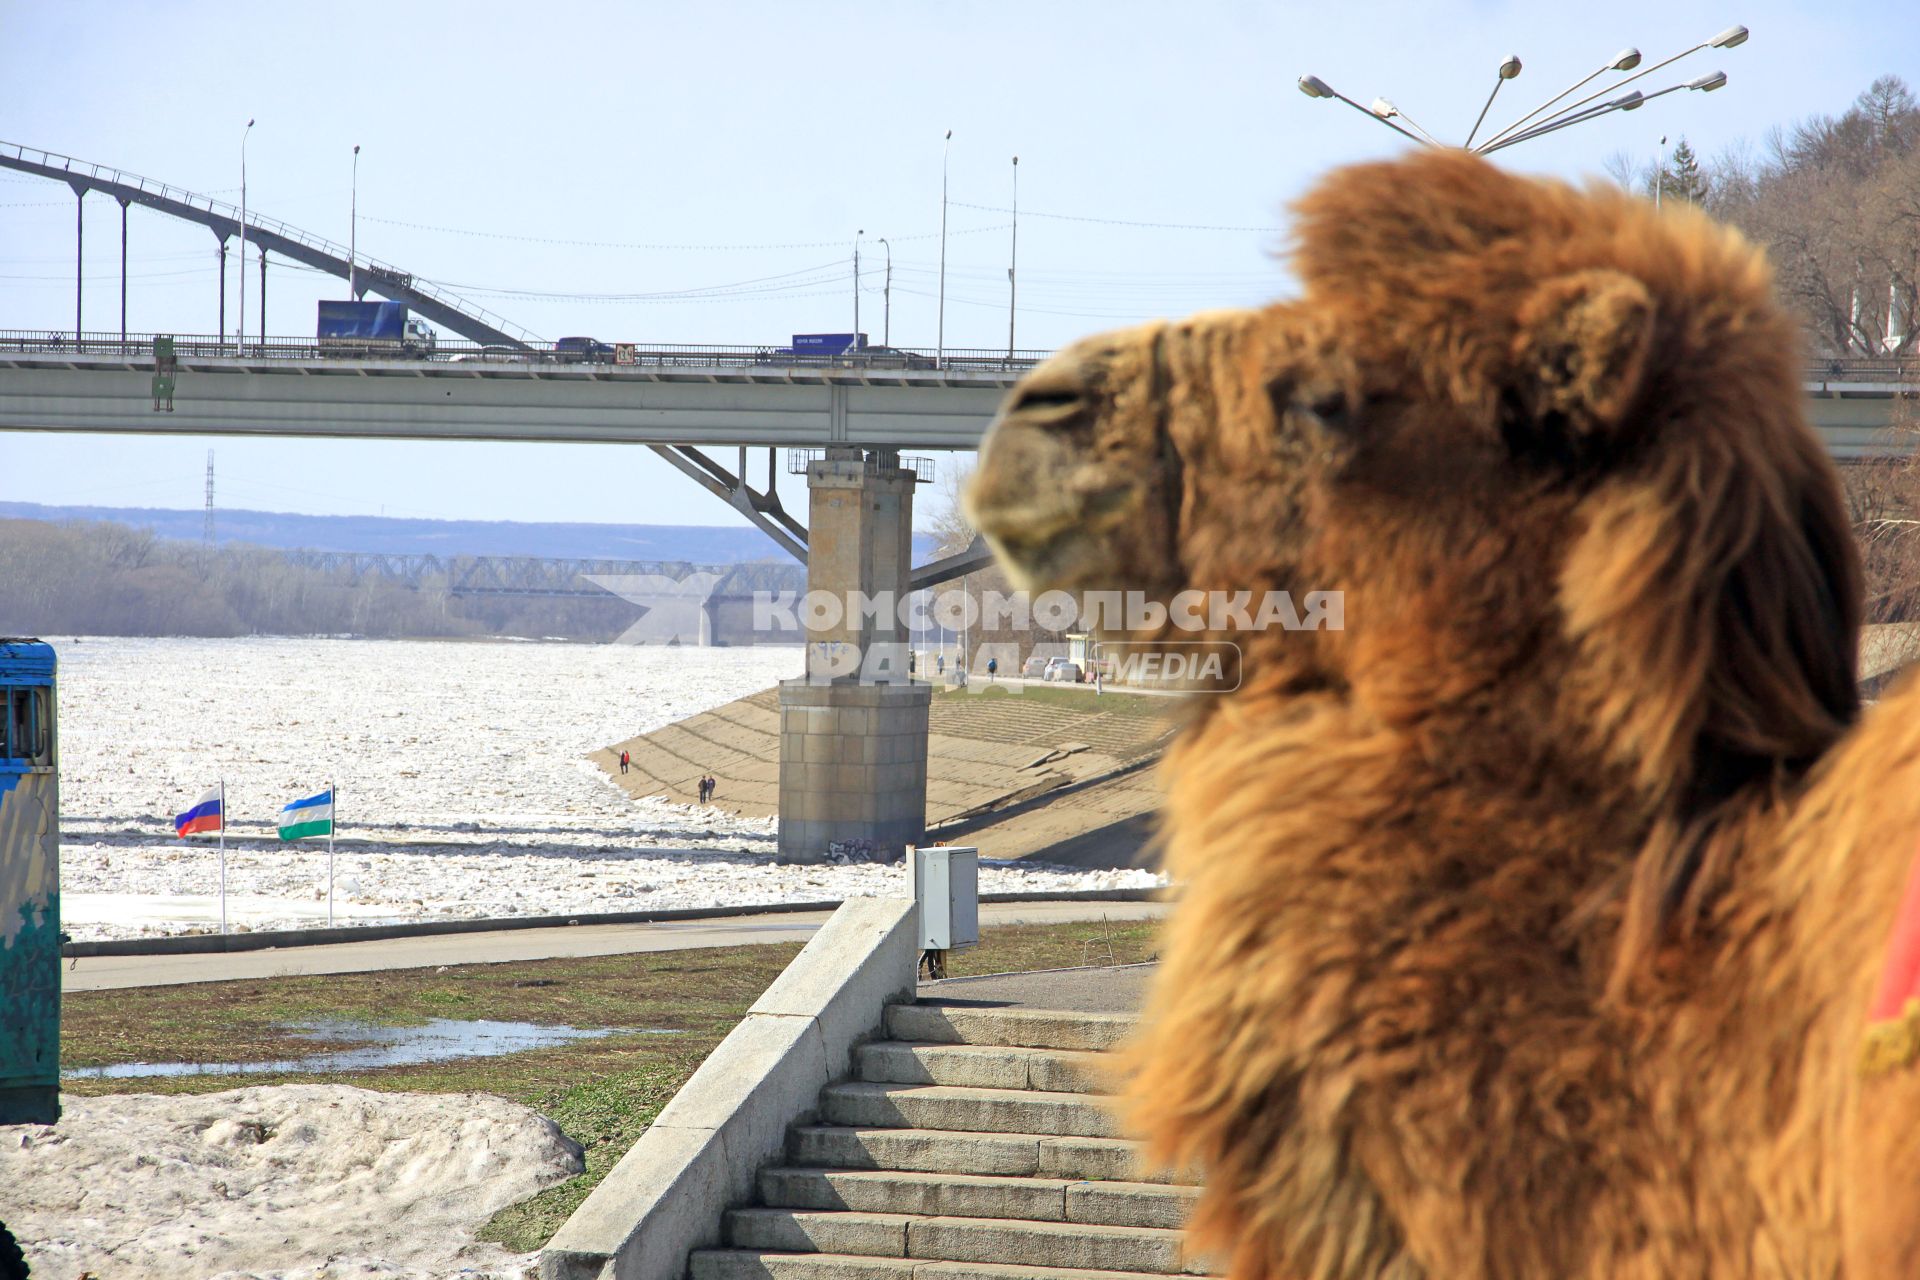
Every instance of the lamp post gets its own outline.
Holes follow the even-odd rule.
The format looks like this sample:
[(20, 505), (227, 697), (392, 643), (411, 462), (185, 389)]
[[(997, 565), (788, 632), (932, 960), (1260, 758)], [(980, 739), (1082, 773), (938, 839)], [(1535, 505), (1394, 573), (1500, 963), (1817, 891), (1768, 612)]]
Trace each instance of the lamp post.
[(856, 235), (853, 258), (853, 323), (854, 341), (859, 343), (860, 323), (860, 239), (864, 234), (864, 229), (858, 229)]
[(1333, 98), (1342, 102), (1372, 119), (1377, 120), (1391, 129), (1416, 142), (1424, 141), (1412, 133), (1395, 124), (1335, 90), (1317, 76), (1307, 75), (1299, 78), (1297, 84), (1302, 93), (1312, 98)]
[(947, 129), (943, 149), (942, 210), (941, 221), (941, 245), (937, 315), (937, 367), (944, 368), (944, 290), (947, 238), (948, 190), (948, 161), (952, 130)]
[(1647, 94), (1633, 91), (1619, 99), (1563, 117), (1557, 117), (1482, 149), (1484, 154), (1588, 120), (1615, 110), (1632, 111), (1657, 98), (1684, 89), (1710, 93), (1724, 86), (1729, 81), (1725, 72), (1717, 71)]
[(1609, 70), (1620, 71), (1633, 70), (1641, 61), (1641, 55), (1637, 48), (1629, 47), (1616, 54), (1613, 60), (1590, 73), (1585, 77), (1489, 137), (1486, 143), (1491, 144), (1514, 132), (1547, 109)]
[(1015, 319), (1017, 312), (1017, 197), (1018, 156), (1012, 157), (1012, 232), (1008, 273), (1010, 289), (1008, 360), (1012, 361), (1015, 345)]
[(883, 345), (890, 348), (890, 283), (891, 273), (890, 242), (884, 237), (879, 240), (886, 251), (886, 267), (883, 288)]
[[(1615, 110), (1634, 110), (1653, 98), (1683, 88), (1711, 91), (1723, 86), (1727, 79), (1724, 72), (1715, 72), (1648, 94), (1634, 93), (1613, 102), (1585, 111), (1580, 110), (1610, 90), (1600, 90), (1564, 107), (1523, 132), (1513, 132), (1523, 123), (1586, 82), (1582, 81), (1482, 144), (1477, 150), (1484, 155), (1503, 146)], [(1747, 27), (1735, 24), (1714, 37), (1639, 71), (1614, 85), (1615, 89), (1639, 79), (1694, 53), (1708, 48), (1731, 49), (1745, 43), (1750, 35)], [(1631, 70), (1640, 63), (1639, 51), (1629, 48), (1616, 58), (1614, 63), (1600, 69)]]
[[(1737, 24), (1704, 41), (1577, 100), (1546, 113), (1570, 95), (1608, 71), (1633, 71), (1643, 60), (1638, 48), (1626, 47), (1605, 64), (1476, 145), (1472, 143), (1503, 81), (1517, 77), (1521, 68), (1519, 57), (1511, 56), (1500, 64), (1496, 83), (1466, 139), (1465, 148), (1481, 156), (1616, 111), (1632, 111), (1661, 96), (1683, 89), (1711, 92), (1727, 84), (1726, 73), (1716, 71), (1647, 94), (1636, 90), (1597, 105), (1589, 105), (1606, 94), (1703, 49), (1733, 49), (1749, 40), (1749, 29)], [(1299, 78), (1297, 87), (1308, 97), (1336, 99), (1409, 139), (1426, 145), (1441, 146), (1440, 141), (1383, 97), (1375, 100), (1371, 108), (1361, 106), (1316, 76), (1306, 75)], [(1396, 118), (1405, 122), (1410, 129), (1394, 123)]]
[(244, 356), (246, 253), (247, 207), (246, 142), (255, 121), (250, 118), (244, 131), (241, 150), (241, 167), (242, 171), (241, 194), (242, 198), (240, 226), (239, 316), (240, 320), (236, 338), (236, 354)]
[(1386, 98), (1376, 98), (1369, 108), (1371, 114), (1384, 121), (1396, 117), (1402, 119), (1428, 143), (1437, 147), (1443, 145), (1413, 119)]
[(357, 161), (361, 148), (359, 144), (353, 146), (353, 158), (350, 203), (349, 297), (349, 301), (356, 300), (358, 296), (355, 286), (357, 281)]
[(1510, 55), (1498, 67), (1495, 85), (1467, 137), (1465, 146), (1471, 148), (1474, 137), (1477, 133), (1500, 88), (1507, 81), (1518, 77), (1522, 69), (1522, 63), (1517, 55)]

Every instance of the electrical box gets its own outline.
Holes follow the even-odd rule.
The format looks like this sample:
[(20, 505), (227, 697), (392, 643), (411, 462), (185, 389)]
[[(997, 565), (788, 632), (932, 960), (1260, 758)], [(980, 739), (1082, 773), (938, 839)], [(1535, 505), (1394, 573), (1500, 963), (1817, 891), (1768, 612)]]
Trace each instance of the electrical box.
[(978, 849), (970, 847), (909, 847), (908, 860), (911, 889), (919, 910), (919, 949), (923, 951), (945, 951), (979, 943)]

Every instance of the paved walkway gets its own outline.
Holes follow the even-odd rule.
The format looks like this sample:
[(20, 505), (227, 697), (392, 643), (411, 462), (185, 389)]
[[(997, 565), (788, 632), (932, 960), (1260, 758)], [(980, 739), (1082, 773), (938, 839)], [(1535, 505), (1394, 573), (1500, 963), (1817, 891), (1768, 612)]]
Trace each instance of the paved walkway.
[(1157, 963), (1144, 963), (1124, 966), (1079, 968), (963, 977), (919, 984), (918, 999), (971, 1007), (1029, 1008), (1054, 1011), (1138, 1013), (1146, 986), (1157, 970)]
[[(64, 990), (73, 992), (298, 975), (373, 971), (799, 941), (809, 938), (829, 916), (827, 912), (728, 917), (705, 921), (675, 921), (638, 925), (579, 926), (430, 936), (244, 952), (167, 956), (107, 956), (82, 958), (62, 974)], [(1106, 919), (1158, 919), (1170, 908), (1164, 903), (1103, 902), (983, 903), (979, 912), (984, 926)]]

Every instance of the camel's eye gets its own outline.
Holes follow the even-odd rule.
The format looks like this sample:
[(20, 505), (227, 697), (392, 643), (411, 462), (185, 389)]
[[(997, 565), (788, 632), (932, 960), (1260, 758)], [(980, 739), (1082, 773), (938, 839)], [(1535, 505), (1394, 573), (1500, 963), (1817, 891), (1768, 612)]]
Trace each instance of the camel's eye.
[(1335, 433), (1345, 433), (1351, 426), (1351, 408), (1349, 399), (1343, 390), (1300, 386), (1292, 388), (1282, 407), (1284, 411), (1304, 415), (1315, 420), (1324, 428)]

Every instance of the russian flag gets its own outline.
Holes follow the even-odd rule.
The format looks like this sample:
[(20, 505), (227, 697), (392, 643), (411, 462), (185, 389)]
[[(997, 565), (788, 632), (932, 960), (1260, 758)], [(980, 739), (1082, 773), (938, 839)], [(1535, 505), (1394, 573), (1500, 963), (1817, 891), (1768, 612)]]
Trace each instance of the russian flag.
[(223, 819), (221, 788), (217, 787), (209, 790), (191, 807), (177, 816), (175, 822), (177, 834), (183, 838), (191, 835), (223, 831)]

